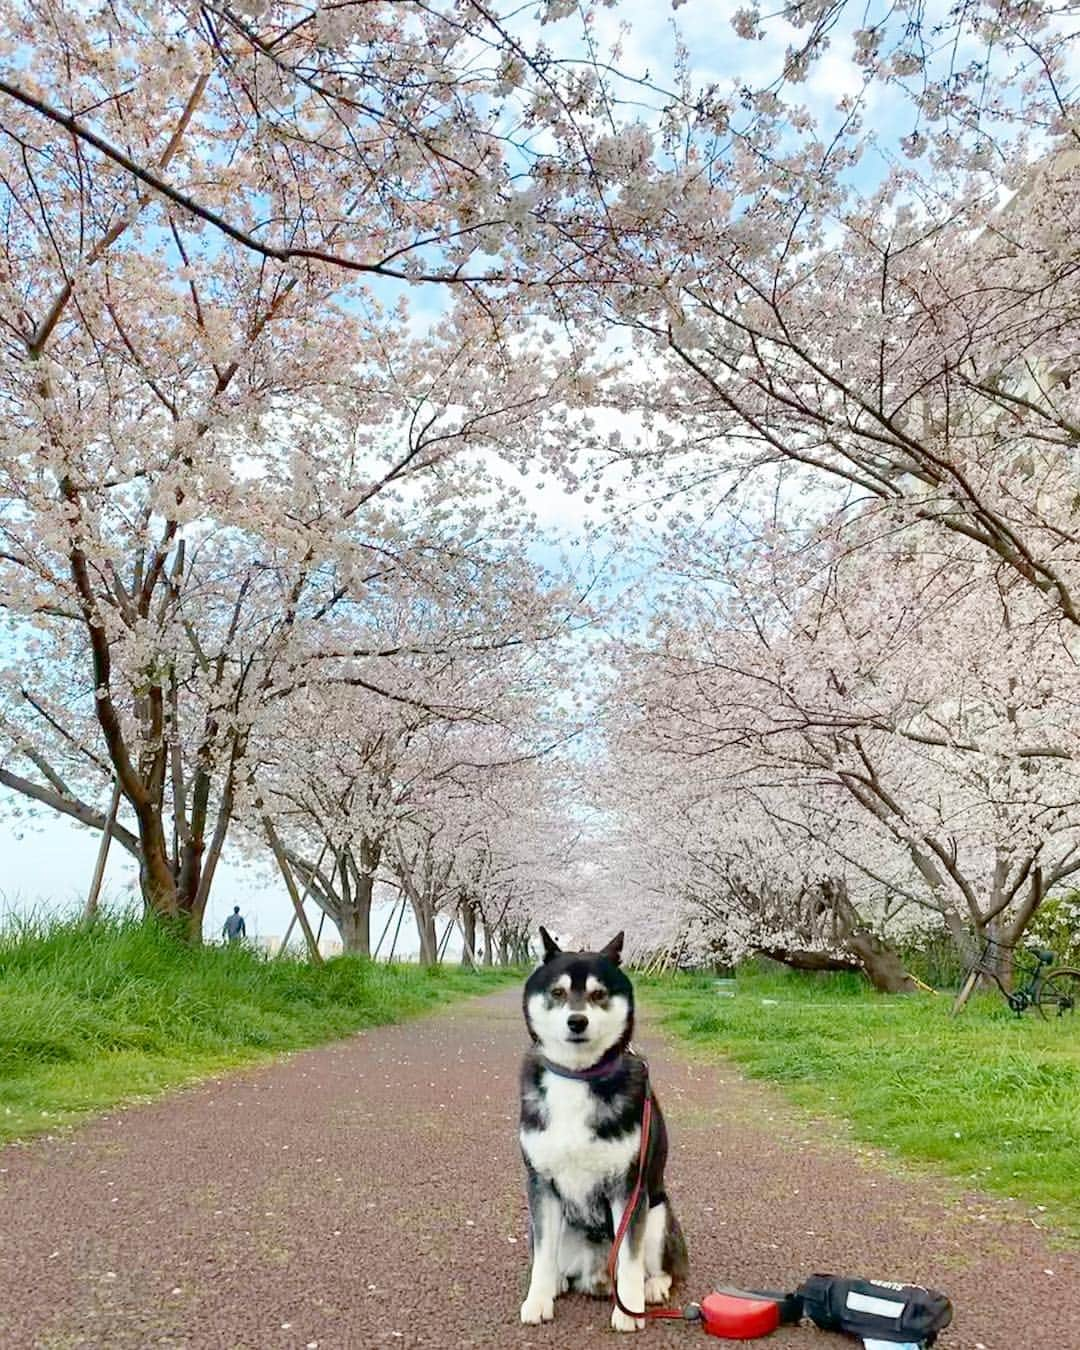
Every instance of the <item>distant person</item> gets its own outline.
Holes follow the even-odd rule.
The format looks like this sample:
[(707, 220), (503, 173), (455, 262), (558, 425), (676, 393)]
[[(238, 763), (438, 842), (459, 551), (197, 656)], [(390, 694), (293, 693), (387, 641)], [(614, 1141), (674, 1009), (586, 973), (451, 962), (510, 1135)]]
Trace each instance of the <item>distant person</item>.
[(244, 919), (241, 914), (239, 906), (235, 906), (232, 914), (228, 916), (224, 924), (222, 932), (231, 944), (246, 936), (246, 928)]

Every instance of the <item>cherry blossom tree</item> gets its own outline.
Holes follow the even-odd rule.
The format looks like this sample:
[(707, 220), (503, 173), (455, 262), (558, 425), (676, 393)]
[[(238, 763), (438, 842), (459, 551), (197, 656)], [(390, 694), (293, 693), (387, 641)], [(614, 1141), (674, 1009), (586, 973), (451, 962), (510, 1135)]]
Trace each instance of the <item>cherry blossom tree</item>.
[[(477, 925), (483, 925), (489, 957), (495, 933), (517, 915), (538, 799), (557, 815), (552, 792), (545, 791), (549, 762), (570, 730), (565, 716), (551, 707), (563, 674), (559, 650), (567, 617), (578, 609), (564, 593), (550, 589), (534, 598), (534, 640), (495, 642), (496, 615), (481, 615), (478, 595), (470, 603), (471, 646), (460, 632), (463, 606), (457, 596), (440, 611), (431, 606), (411, 618), (411, 646), (363, 664), (364, 686), (321, 683), (290, 699), (250, 755), (260, 787), (260, 811), (270, 813), (283, 840), (287, 863), (340, 930), (345, 950), (370, 951), (369, 919), (375, 888), (393, 887), (409, 903), (420, 935), (422, 958), (433, 962), (444, 948), (435, 921), (460, 925), (466, 961), (475, 957)], [(500, 604), (505, 625), (515, 597), (507, 588), (514, 580), (511, 553), (505, 553), (493, 576), (491, 605)], [(407, 627), (405, 615), (390, 613), (384, 628), (401, 642)], [(256, 812), (247, 831), (258, 842), (263, 823)]]
[[(551, 296), (564, 265), (549, 252), (577, 191), (592, 191), (584, 127), (603, 99), (588, 68), (557, 58), (520, 17), (470, 3), (293, 5), (240, 4), (68, 6), (13, 0), (0, 6), (0, 273), (5, 425), (0, 488), (0, 598), (7, 623), (3, 784), (37, 804), (101, 828), (113, 782), (121, 793), (117, 841), (138, 856), (145, 904), (196, 933), (233, 815), (260, 791), (247, 756), (257, 724), (299, 688), (365, 679), (343, 665), (379, 656), (348, 629), (367, 598), (398, 588), (401, 611), (452, 588), (466, 616), (483, 581), (477, 541), (484, 530), (504, 539), (523, 523), (492, 477), (493, 455), (528, 464), (537, 444), (529, 426), (540, 408), (560, 402), (580, 360), (572, 342), (542, 344), (520, 301), (532, 284)], [(438, 315), (420, 334), (404, 300), (405, 287), (439, 287)], [(557, 26), (568, 7), (549, 3), (540, 17)]]
[[(273, 747), (279, 801), (303, 806), (337, 861), (337, 879), (311, 864), (312, 838), (305, 858), (294, 859), (316, 898), (339, 925), (346, 950), (368, 951), (370, 910), (376, 882), (395, 887), (412, 909), (426, 962), (441, 959), (451, 921), (462, 924), (467, 956), (478, 915), (490, 931), (505, 928), (510, 910), (505, 900), (492, 909), (492, 820), (507, 810), (506, 796), (522, 769), (548, 753), (563, 734), (544, 711), (562, 666), (557, 651), (568, 621), (580, 610), (576, 597), (537, 574), (511, 543), (494, 556), (470, 558), (466, 576), (444, 567), (439, 603), (415, 604), (386, 618), (387, 647), (359, 682), (346, 673), (351, 697), (343, 704), (340, 686), (321, 689), (318, 708), (307, 702), (299, 710), (295, 750)], [(336, 660), (332, 649), (313, 654), (322, 672)], [(443, 939), (437, 939), (436, 918), (446, 917)]]
[(470, 911), (484, 930), (484, 962), (492, 964), (497, 943), (502, 964), (529, 962), (537, 927), (554, 913), (564, 912), (578, 884), (584, 837), (580, 823), (568, 809), (570, 781), (564, 763), (547, 758), (519, 778), (512, 796), (501, 795), (500, 809), (489, 814), (485, 839), (475, 853), (472, 869), (466, 873), (459, 910), (467, 956), (472, 951), (468, 931)]
[[(706, 506), (743, 486), (751, 493), (766, 466), (785, 465), (792, 487), (875, 507), (884, 529), (925, 521), (985, 549), (992, 561), (1037, 591), (1052, 614), (1077, 625), (1077, 571), (1077, 300), (1073, 242), (1080, 219), (1080, 166), (1075, 79), (1079, 33), (1067, 7), (978, 1), (933, 17), (917, 4), (855, 6), (822, 2), (783, 5), (770, 19), (752, 4), (735, 15), (736, 32), (775, 54), (775, 75), (733, 97), (726, 127), (700, 123), (682, 144), (643, 152), (619, 197), (614, 228), (595, 270), (598, 304), (638, 341), (639, 360), (605, 390), (612, 407), (646, 417), (646, 433), (625, 451), (665, 498), (677, 491)], [(803, 87), (821, 61), (856, 74), (823, 108)]]
[[(5, 40), (0, 85), (8, 153), (4, 172), (13, 210), (40, 220), (44, 235), (28, 249), (67, 265), (70, 278), (152, 230), (176, 231), (185, 267), (199, 253), (226, 254), (276, 277), (284, 266), (292, 290), (330, 269), (356, 278), (469, 286), (491, 280), (551, 283), (562, 262), (544, 266), (543, 253), (577, 215), (576, 189), (592, 182), (592, 125), (617, 130), (618, 96), (675, 108), (682, 98), (606, 61), (590, 34), (609, 0), (581, 4), (542, 0), (535, 12), (465, 0), (338, 0), (334, 4), (215, 0), (154, 6), (125, 2), (94, 8), (29, 0), (5, 0), (0, 12)], [(26, 338), (29, 314), (48, 316), (31, 340), (40, 345), (68, 308), (69, 295), (49, 310), (32, 303), (16, 273), (17, 335)], [(534, 225), (545, 231), (540, 249), (529, 239)]]
[(455, 772), (434, 775), (414, 790), (390, 837), (389, 867), (412, 908), (420, 936), (421, 960), (437, 959), (435, 919), (440, 913), (461, 928), (465, 961), (473, 959), (477, 923), (483, 928), (486, 962), (492, 962), (497, 944), (502, 963), (522, 959), (527, 950), (529, 926), (540, 907), (559, 894), (573, 845), (573, 831), (560, 810), (554, 788), (558, 778), (535, 752), (515, 753), (511, 740), (452, 735), (440, 751), (453, 754)]
[[(729, 967), (752, 955), (764, 955), (804, 969), (865, 970), (880, 988), (902, 988), (904, 975), (895, 957), (880, 961), (883, 946), (849, 898), (847, 882), (835, 857), (809, 832), (800, 833), (782, 824), (776, 798), (748, 784), (728, 784), (721, 774), (658, 746), (652, 735), (655, 710), (650, 706), (648, 723), (636, 714), (611, 719), (601, 790), (608, 805), (608, 824), (597, 851), (603, 861), (589, 891), (606, 908), (629, 921), (634, 941), (630, 957), (647, 965), (686, 960)], [(800, 808), (798, 795), (790, 792), (784, 801), (789, 816)]]
[[(963, 947), (970, 932), (1017, 940), (1046, 894), (1076, 870), (1074, 647), (1077, 525), (1076, 288), (1072, 241), (1079, 209), (1074, 17), (1046, 6), (974, 3), (930, 20), (922, 6), (788, 5), (770, 19), (751, 6), (735, 15), (738, 35), (770, 47), (775, 22), (792, 26), (772, 84), (762, 81), (732, 100), (728, 122), (640, 156), (618, 200), (618, 222), (595, 270), (598, 303), (636, 339), (637, 360), (600, 388), (613, 410), (643, 418), (642, 435), (610, 450), (652, 479), (654, 497), (682, 502), (683, 551), (651, 643), (632, 639), (614, 701), (631, 715), (622, 785), (651, 765), (649, 802), (666, 792), (676, 804), (666, 831), (648, 830), (648, 808), (629, 827), (660, 862), (638, 856), (637, 875), (684, 920), (687, 900), (716, 906), (730, 929), (752, 917), (760, 938), (823, 945), (814, 923), (852, 903), (861, 919), (893, 923), (914, 905), (934, 912)], [(824, 109), (802, 93), (807, 75), (843, 42), (862, 76)], [(733, 539), (700, 527), (730, 500), (739, 523)]]
[[(5, 723), (11, 748), (4, 783), (87, 824), (100, 824), (99, 801), (114, 775), (135, 822), (117, 834), (125, 846), (137, 839), (144, 897), (152, 910), (198, 925), (237, 799), (253, 782), (244, 764), (251, 729), (294, 691), (315, 683), (381, 686), (348, 663), (392, 658), (412, 645), (408, 623), (370, 647), (360, 612), (393, 603), (401, 615), (438, 601), (460, 607), (456, 625), (436, 637), (442, 644), (522, 641), (543, 610), (520, 564), (483, 540), (485, 507), (502, 509), (495, 536), (511, 534), (519, 516), (477, 459), (451, 467), (453, 454), (521, 437), (523, 411), (547, 395), (542, 374), (524, 355), (507, 374), (515, 389), (469, 385), (470, 340), (462, 328), (405, 346), (366, 369), (356, 363), (365, 324), (342, 315), (339, 326), (310, 314), (293, 316), (295, 341), (271, 348), (268, 327), (242, 393), (209, 418), (202, 390), (216, 388), (215, 358), (171, 348), (172, 370), (151, 380), (161, 390), (167, 381), (178, 422), (121, 353), (115, 378), (131, 375), (140, 397), (111, 399), (109, 358), (59, 374), (33, 414), (35, 391), (25, 388), (24, 419), (4, 466), (4, 599), (11, 635)], [(319, 378), (332, 406), (314, 399), (307, 360), (322, 351)], [(487, 608), (481, 588), (498, 571), (502, 590)], [(150, 322), (151, 298), (143, 293), (132, 304)], [(25, 655), (37, 656), (36, 677), (26, 680)], [(119, 305), (119, 285), (110, 277), (111, 307)]]
[(1077, 687), (1070, 632), (1050, 623), (1030, 590), (1006, 595), (978, 549), (937, 555), (931, 526), (880, 536), (875, 513), (806, 535), (728, 553), (709, 535), (678, 558), (679, 578), (695, 577), (696, 590), (680, 588), (677, 608), (659, 617), (652, 645), (623, 657), (623, 731), (639, 780), (643, 763), (654, 765), (645, 800), (671, 799), (665, 871), (677, 857), (675, 890), (710, 906), (759, 950), (805, 947), (851, 954), (851, 935), (932, 912), (966, 952), (969, 934), (998, 936), (1008, 947), (1017, 943), (1043, 899), (1080, 869), (1077, 815)]

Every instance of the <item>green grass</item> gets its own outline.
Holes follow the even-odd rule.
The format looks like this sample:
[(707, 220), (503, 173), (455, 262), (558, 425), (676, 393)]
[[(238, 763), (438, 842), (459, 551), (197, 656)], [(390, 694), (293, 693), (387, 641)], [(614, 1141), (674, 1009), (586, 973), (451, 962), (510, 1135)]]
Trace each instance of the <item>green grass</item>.
[(419, 1014), (454, 998), (489, 991), (521, 975), (503, 971), (466, 972), (459, 968), (377, 964), (355, 957), (334, 958), (319, 969), (292, 958), (272, 962), (242, 946), (193, 949), (174, 941), (160, 926), (104, 917), (88, 930), (75, 923), (22, 924), (0, 931), (0, 1142), (50, 1129), (95, 1110), (160, 1093), (166, 1088), (279, 1052), (308, 1046), (370, 1026)]
[(967, 1182), (1044, 1209), (1037, 1221), (1050, 1220), (1059, 1231), (1080, 1239), (1080, 1017), (1045, 1024), (1033, 1012), (1018, 1021), (998, 998), (975, 998), (958, 1020), (949, 1018), (949, 996), (890, 997), (876, 994), (855, 976), (767, 976), (750, 973), (719, 989), (712, 978), (692, 977), (641, 982), (645, 1001), (659, 1010), (667, 1027), (692, 1044), (735, 1060), (751, 1076), (775, 1081), (796, 1102), (818, 1113), (831, 1113), (849, 1122), (854, 1137)]

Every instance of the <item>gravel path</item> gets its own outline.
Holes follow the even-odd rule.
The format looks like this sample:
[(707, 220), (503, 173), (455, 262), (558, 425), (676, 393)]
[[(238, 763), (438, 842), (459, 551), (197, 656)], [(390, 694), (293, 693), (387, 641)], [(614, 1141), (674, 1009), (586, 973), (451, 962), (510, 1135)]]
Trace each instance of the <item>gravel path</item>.
[[(526, 1329), (516, 1322), (527, 1260), (520, 1162), (516, 1142), (516, 1073), (523, 1036), (516, 996), (501, 993), (416, 1022), (375, 1031), (104, 1117), (68, 1136), (0, 1150), (0, 1347), (66, 1350), (70, 1347), (366, 1350), (367, 1346), (524, 1347), (563, 1350), (630, 1344), (691, 1347), (720, 1344), (683, 1325), (650, 1327), (643, 1341), (615, 1340), (604, 1304), (579, 1298), (560, 1300), (553, 1326)], [(768, 1087), (743, 1082), (730, 1070), (694, 1063), (648, 1028), (642, 1040), (674, 1139), (669, 1186), (690, 1243), (693, 1295), (721, 1282), (784, 1287), (819, 1269), (932, 1283), (950, 1292), (957, 1310), (955, 1326), (939, 1343), (948, 1350), (1076, 1350), (1080, 1347), (1080, 1251), (1055, 1250), (1029, 1222), (1002, 1202), (943, 1191), (837, 1139), (837, 1127), (801, 1116)], [(778, 1350), (839, 1350), (857, 1343), (804, 1327), (780, 1331), (768, 1343)]]

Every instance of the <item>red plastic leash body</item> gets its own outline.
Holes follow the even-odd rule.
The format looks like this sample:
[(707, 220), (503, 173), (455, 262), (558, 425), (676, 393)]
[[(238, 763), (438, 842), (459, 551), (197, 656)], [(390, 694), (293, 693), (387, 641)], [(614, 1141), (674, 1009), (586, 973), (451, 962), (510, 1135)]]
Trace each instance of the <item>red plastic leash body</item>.
[(618, 1256), (623, 1242), (641, 1201), (646, 1169), (653, 1106), (650, 1087), (646, 1087), (641, 1126), (641, 1140), (637, 1179), (616, 1231), (608, 1263), (608, 1274), (610, 1279), (613, 1302), (625, 1315), (634, 1318), (684, 1320), (686, 1316), (682, 1309), (670, 1307), (657, 1307), (634, 1311), (626, 1307), (618, 1294), (617, 1275)]

